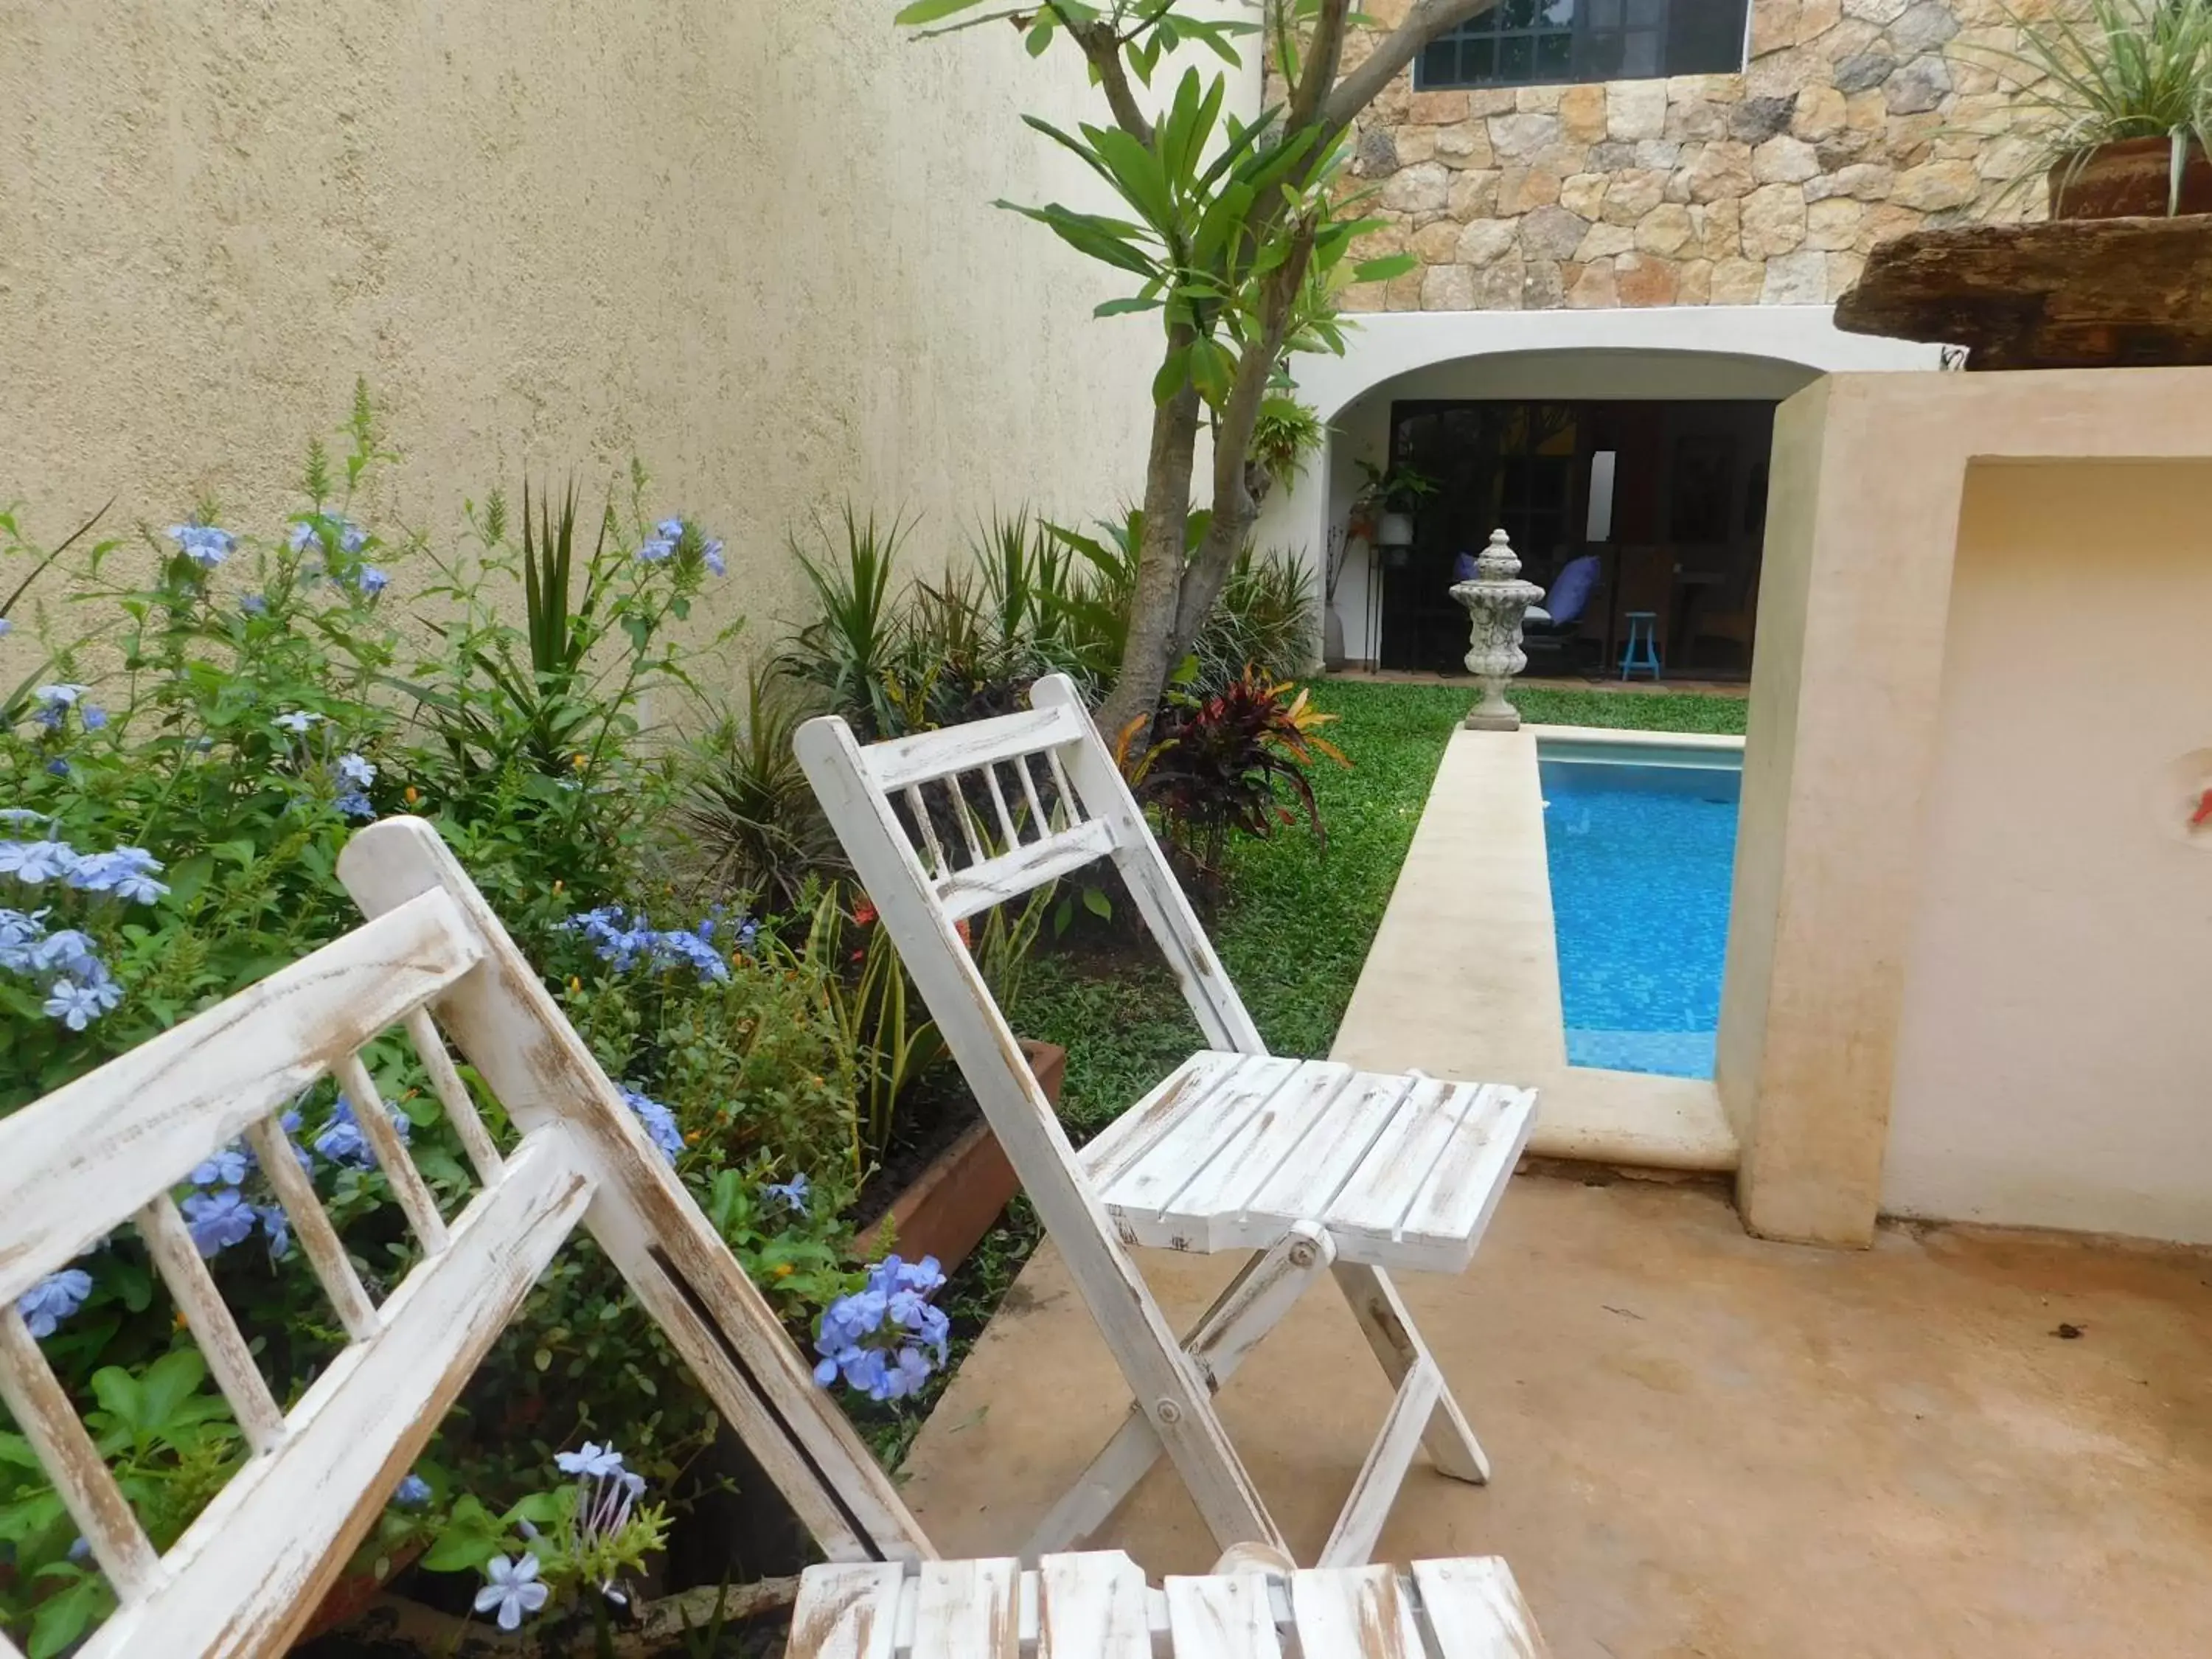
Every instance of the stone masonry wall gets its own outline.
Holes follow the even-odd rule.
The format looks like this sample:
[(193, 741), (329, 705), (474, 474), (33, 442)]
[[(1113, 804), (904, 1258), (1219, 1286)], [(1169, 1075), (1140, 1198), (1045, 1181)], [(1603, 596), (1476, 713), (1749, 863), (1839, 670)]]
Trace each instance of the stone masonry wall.
[[(1410, 248), (1422, 267), (1391, 282), (1351, 289), (1346, 308), (1369, 311), (1829, 303), (1852, 284), (1875, 243), (1923, 225), (2043, 211), (2040, 188), (2006, 191), (2030, 156), (2013, 87), (2018, 71), (1991, 52), (2016, 44), (1999, 0), (1753, 0), (1749, 67), (1741, 73), (1561, 87), (1414, 92), (1410, 69), (1374, 103), (1358, 129), (1353, 175), (1374, 193), (1365, 211), (1390, 223), (1360, 243), (1359, 258)], [(1370, 0), (1379, 27), (1395, 22), (1409, 0)]]

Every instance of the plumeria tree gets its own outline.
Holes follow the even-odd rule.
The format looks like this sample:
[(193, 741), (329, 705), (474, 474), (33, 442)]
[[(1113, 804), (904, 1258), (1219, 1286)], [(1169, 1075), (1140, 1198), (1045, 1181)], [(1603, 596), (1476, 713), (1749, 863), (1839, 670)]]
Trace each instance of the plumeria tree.
[[(1349, 126), (1426, 44), (1496, 0), (1417, 0), (1353, 67), (1345, 67), (1347, 33), (1370, 23), (1347, 0), (1255, 0), (1253, 19), (1221, 18), (1219, 0), (1040, 0), (1008, 7), (984, 0), (912, 0), (896, 20), (927, 34), (997, 22), (1023, 28), (1032, 56), (1063, 46), (1082, 54), (1109, 118), (1069, 132), (1031, 115), (1027, 123), (1081, 158), (1121, 199), (1124, 214), (1085, 213), (1058, 204), (1017, 207), (1082, 252), (1132, 279), (1133, 291), (1099, 306), (1099, 315), (1157, 312), (1163, 331), (1144, 494), (1144, 536), (1123, 662), (1101, 718), (1110, 732), (1147, 726), (1173, 669), (1188, 651), (1250, 532), (1267, 487), (1267, 469), (1253, 464), (1254, 434), (1270, 396), (1279, 398), (1291, 352), (1343, 349), (1337, 298), (1350, 283), (1383, 280), (1411, 268), (1410, 255), (1352, 262), (1350, 245), (1372, 222), (1358, 218), (1342, 188)], [(1278, 99), (1249, 123), (1226, 112), (1227, 70), (1189, 70), (1157, 95), (1152, 83), (1162, 60), (1185, 46), (1205, 48), (1228, 67), (1240, 66), (1239, 39), (1261, 36)], [(1200, 432), (1211, 437), (1210, 505), (1192, 500)]]

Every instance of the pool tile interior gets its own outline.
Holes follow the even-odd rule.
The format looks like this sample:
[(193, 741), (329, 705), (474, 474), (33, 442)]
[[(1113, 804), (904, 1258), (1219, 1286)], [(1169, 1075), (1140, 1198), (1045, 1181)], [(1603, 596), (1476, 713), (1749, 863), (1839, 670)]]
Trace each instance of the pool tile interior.
[(1741, 773), (1701, 756), (1695, 763), (1669, 763), (1662, 749), (1650, 762), (1566, 758), (1571, 751), (1547, 750), (1541, 760), (1547, 848), (1569, 1061), (1571, 1065), (1692, 1078), (1712, 1076)]

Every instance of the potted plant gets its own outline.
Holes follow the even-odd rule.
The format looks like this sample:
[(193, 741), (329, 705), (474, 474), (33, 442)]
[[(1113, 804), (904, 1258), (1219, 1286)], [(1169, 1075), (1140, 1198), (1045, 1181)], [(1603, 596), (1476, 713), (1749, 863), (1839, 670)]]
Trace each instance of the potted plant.
[(1364, 526), (1372, 544), (1384, 550), (1387, 561), (1394, 555), (1401, 564), (1414, 538), (1413, 516), (1425, 501), (1437, 493), (1437, 481), (1409, 465), (1384, 469), (1363, 461), (1359, 465), (1365, 480), (1352, 507), (1354, 527)]
[(2015, 185), (2046, 178), (2052, 219), (2096, 219), (2212, 213), (2212, 0), (2090, 0), (2080, 18), (2012, 19), (2021, 31), (2019, 51), (2004, 52), (2024, 110), (2040, 112), (2047, 121)]

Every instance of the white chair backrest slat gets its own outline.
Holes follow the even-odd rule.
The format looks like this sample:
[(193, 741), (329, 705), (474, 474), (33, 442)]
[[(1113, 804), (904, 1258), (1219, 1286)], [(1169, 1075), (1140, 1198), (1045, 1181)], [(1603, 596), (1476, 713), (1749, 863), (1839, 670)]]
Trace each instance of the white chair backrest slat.
[(154, 1194), (182, 1182), (194, 1167), (292, 1099), (407, 1012), (443, 992), (476, 965), (483, 953), (450, 901), (428, 895), (423, 904), (360, 928), (233, 999), (155, 1038), (0, 1122), (0, 1303), (9, 1304), (130, 1218)]
[[(362, 831), (340, 859), (340, 876), (372, 919), (334, 944), (0, 1122), (0, 1397), (35, 1451), (116, 1593), (120, 1607), (80, 1650), (83, 1659), (198, 1659), (279, 1654), (305, 1623), (489, 1349), (574, 1228), (586, 1225), (832, 1560), (923, 1559), (933, 1554), (889, 1481), (824, 1394), (775, 1318), (434, 831), (420, 821), (394, 818)], [(166, 1554), (157, 1555), (15, 1304), (21, 1293), (122, 1225), (135, 1223), (252, 1453)], [(274, 1395), (170, 1194), (193, 1168), (246, 1136), (349, 1340), (287, 1411)], [(422, 1250), (379, 1306), (370, 1299), (279, 1119), (297, 1097), (327, 1075), (343, 1089)], [(403, 1027), (481, 1181), (450, 1222), (416, 1167), (361, 1054), (393, 1026)], [(441, 1024), (520, 1136), (502, 1157), (447, 1047)]]

